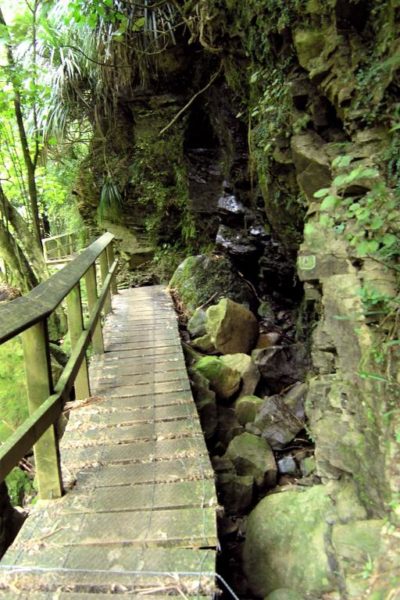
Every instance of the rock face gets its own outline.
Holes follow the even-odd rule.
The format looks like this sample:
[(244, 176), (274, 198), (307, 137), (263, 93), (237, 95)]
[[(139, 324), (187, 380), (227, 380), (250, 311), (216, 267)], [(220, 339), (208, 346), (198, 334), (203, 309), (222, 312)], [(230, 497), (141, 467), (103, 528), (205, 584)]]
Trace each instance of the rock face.
[(217, 305), (210, 307), (207, 311), (207, 315), (206, 328), (211, 340), (217, 351), (223, 354), (248, 353), (255, 345), (258, 335), (258, 324), (254, 314), (242, 305), (224, 297)]
[(253, 302), (253, 295), (248, 286), (235, 272), (229, 260), (223, 256), (211, 255), (189, 256), (176, 270), (169, 284), (170, 288), (177, 290), (187, 312), (191, 315), (197, 307), (212, 301), (215, 303), (220, 297), (225, 297), (248, 306)]

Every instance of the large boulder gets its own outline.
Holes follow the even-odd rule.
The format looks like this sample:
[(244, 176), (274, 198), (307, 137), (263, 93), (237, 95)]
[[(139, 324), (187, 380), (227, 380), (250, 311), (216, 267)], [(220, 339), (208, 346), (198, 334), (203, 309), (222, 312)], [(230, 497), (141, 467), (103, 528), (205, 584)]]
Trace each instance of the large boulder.
[(223, 354), (246, 353), (252, 350), (257, 340), (259, 331), (257, 321), (253, 313), (244, 306), (233, 301), (228, 298), (224, 298), (216, 305), (210, 307), (207, 311), (207, 317), (206, 328), (217, 351)]
[(221, 399), (226, 400), (230, 398), (239, 390), (241, 379), (240, 373), (237, 371), (223, 364), (219, 358), (214, 356), (206, 356), (195, 362), (194, 369), (207, 379), (211, 388), (217, 395)]
[(265, 497), (250, 514), (248, 521), (246, 540), (244, 548), (244, 565), (251, 589), (256, 596), (264, 597), (275, 590), (282, 588), (296, 589), (299, 593), (312, 594), (321, 599), (323, 593), (333, 590), (328, 557), (326, 551), (326, 540), (329, 534), (329, 525), (326, 521), (326, 517), (333, 508), (332, 502), (323, 486), (316, 486), (303, 491), (293, 489)]
[(233, 438), (228, 447), (224, 457), (230, 459), (234, 465), (237, 474), (244, 476), (252, 476), (256, 485), (259, 490), (263, 490), (275, 486), (277, 470), (274, 456), (271, 449), (266, 441), (259, 437), (246, 432)]
[(186, 311), (190, 316), (196, 308), (212, 301), (217, 302), (221, 297), (226, 297), (249, 306), (254, 303), (254, 295), (244, 280), (234, 270), (228, 258), (218, 255), (200, 255), (188, 257), (180, 264), (174, 274), (169, 284), (170, 288), (177, 291)]
[(242, 353), (237, 353), (235, 354), (230, 354), (222, 356), (220, 359), (223, 364), (239, 372), (241, 376), (242, 382), (240, 390), (240, 395), (243, 396), (252, 395), (254, 392), (260, 379), (260, 373), (249, 355)]

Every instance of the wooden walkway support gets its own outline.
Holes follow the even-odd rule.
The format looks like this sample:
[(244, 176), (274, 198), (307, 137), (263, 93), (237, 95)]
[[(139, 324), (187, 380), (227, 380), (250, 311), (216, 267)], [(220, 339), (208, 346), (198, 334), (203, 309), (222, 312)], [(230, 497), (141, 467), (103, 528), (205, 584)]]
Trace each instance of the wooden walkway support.
[(161, 599), (171, 596), (179, 598), (211, 598), (215, 587), (216, 527), (216, 501), (213, 475), (185, 368), (175, 314), (170, 298), (162, 287), (148, 287), (123, 291), (113, 298), (114, 312), (108, 316), (104, 331), (105, 354), (94, 356), (90, 366), (92, 396), (82, 401), (68, 404), (69, 420), (61, 445), (63, 479), (69, 489), (63, 497), (57, 500), (39, 502), (0, 564), (0, 598), (63, 598), (74, 600), (117, 594), (130, 598)]

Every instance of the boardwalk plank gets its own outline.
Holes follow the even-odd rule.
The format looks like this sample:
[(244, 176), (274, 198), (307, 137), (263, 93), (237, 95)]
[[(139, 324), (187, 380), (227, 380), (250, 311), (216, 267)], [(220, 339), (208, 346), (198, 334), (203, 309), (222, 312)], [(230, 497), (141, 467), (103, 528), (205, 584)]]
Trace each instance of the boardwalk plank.
[[(38, 504), (0, 565), (0, 596), (6, 598), (65, 598), (70, 600), (118, 593), (126, 597), (151, 599), (155, 590), (158, 600), (168, 596), (210, 598), (214, 589), (215, 552), (217, 544), (215, 513), (217, 504), (212, 470), (185, 369), (172, 302), (161, 286), (132, 290), (126, 290), (113, 299), (114, 312), (107, 319), (105, 330), (106, 354), (94, 357), (90, 370), (93, 396), (88, 403), (73, 406), (61, 449), (64, 472), (69, 475), (71, 488), (61, 500)], [(189, 573), (183, 576), (178, 571)]]

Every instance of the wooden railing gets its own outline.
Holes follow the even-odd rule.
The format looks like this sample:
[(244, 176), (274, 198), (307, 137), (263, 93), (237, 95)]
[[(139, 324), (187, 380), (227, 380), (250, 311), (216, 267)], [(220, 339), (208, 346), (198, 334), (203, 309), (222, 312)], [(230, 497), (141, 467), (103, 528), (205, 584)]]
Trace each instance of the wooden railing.
[[(94, 242), (73, 261), (49, 279), (35, 288), (27, 295), (0, 306), (0, 344), (20, 334), (22, 338), (26, 369), (29, 412), (30, 416), (0, 447), (0, 483), (30, 450), (34, 446), (36, 473), (40, 498), (57, 498), (63, 494), (58, 445), (55, 426), (73, 387), (77, 400), (90, 397), (90, 389), (86, 353), (91, 341), (94, 353), (102, 353), (104, 349), (100, 318), (102, 310), (107, 314), (111, 309), (111, 292), (116, 292), (115, 274), (117, 266), (112, 245), (113, 235), (107, 232)], [(51, 369), (47, 320), (66, 298), (69, 331), (72, 349), (71, 355), (57, 383), (53, 385)], [(81, 288), (81, 281), (84, 277), (85, 282), (89, 317), (84, 327)], [(102, 288), (98, 290), (96, 266), (98, 260)]]
[(74, 254), (80, 249), (81, 239), (79, 232), (72, 232), (69, 233), (43, 238), (42, 243), (45, 262), (49, 264), (65, 263), (72, 259)]

